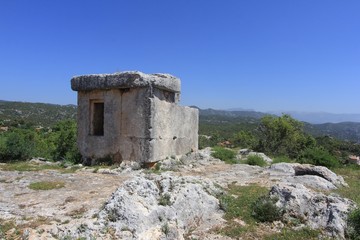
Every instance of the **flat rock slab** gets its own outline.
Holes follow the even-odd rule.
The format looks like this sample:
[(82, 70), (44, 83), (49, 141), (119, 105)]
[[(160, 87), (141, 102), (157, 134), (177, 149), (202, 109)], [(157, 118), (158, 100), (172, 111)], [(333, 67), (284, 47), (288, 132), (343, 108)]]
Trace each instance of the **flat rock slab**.
[[(13, 219), (21, 221), (25, 219), (35, 219), (41, 217), (60, 222), (69, 221), (81, 217), (89, 217), (98, 212), (102, 205), (128, 176), (126, 175), (109, 175), (86, 172), (80, 172), (69, 174), (64, 174), (54, 170), (31, 172), (5, 171), (0, 171), (0, 215), (3, 220), (9, 219)], [(29, 184), (42, 181), (62, 182), (66, 185), (62, 188), (49, 190), (33, 190), (29, 188)]]

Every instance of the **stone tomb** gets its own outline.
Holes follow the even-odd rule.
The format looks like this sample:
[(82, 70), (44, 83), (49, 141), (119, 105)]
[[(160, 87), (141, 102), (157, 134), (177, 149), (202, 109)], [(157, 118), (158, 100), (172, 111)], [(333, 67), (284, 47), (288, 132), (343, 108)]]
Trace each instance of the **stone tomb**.
[(78, 92), (78, 146), (85, 162), (93, 164), (97, 159), (110, 158), (115, 162), (130, 161), (136, 161), (144, 164), (158, 161), (174, 155), (184, 154), (198, 149), (198, 110), (194, 108), (179, 106), (180, 92), (180, 80), (168, 74), (146, 74), (136, 71), (132, 72), (123, 72), (111, 74), (104, 74), (77, 76), (71, 79), (71, 88)]

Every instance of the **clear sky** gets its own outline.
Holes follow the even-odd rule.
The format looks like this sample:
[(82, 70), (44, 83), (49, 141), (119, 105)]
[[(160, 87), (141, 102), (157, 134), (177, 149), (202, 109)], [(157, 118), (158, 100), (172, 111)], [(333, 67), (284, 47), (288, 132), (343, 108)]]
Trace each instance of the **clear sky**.
[(148, 73), (163, 72), (173, 74), (182, 80), (182, 105), (196, 105), (202, 108), (224, 109), (242, 107), (261, 111), (276, 110), (319, 111), (338, 113), (360, 113), (359, 95), (360, 89), (360, 0), (354, 0), (195, 0), (172, 1), (168, 0), (106, 0), (102, 1), (78, 0), (1, 0), (0, 8), (0, 99), (63, 104), (76, 104), (76, 93), (70, 89), (71, 76), (94, 73), (110, 73), (127, 70), (138, 70)]

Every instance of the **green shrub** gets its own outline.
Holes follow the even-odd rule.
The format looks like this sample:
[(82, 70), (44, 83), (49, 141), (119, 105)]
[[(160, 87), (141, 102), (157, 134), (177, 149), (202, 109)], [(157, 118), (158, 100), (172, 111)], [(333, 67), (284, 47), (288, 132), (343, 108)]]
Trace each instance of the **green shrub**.
[(247, 157), (246, 164), (253, 165), (253, 166), (257, 165), (255, 166), (260, 166), (262, 167), (267, 165), (267, 163), (261, 156), (255, 155), (251, 155)]
[(261, 222), (272, 222), (281, 219), (283, 214), (283, 210), (280, 208), (276, 206), (277, 199), (273, 199), (268, 196), (261, 196), (252, 204), (253, 216), (256, 219)]
[(233, 151), (229, 149), (227, 149), (220, 147), (215, 147), (211, 150), (215, 151), (211, 154), (214, 158), (217, 158), (227, 163), (232, 164), (238, 163), (238, 161), (236, 159), (236, 153)]
[(7, 133), (3, 137), (0, 156), (0, 162), (7, 162), (19, 160), (26, 160), (32, 157), (34, 153), (36, 139), (35, 132), (27, 129), (16, 129), (12, 131)]
[(159, 205), (165, 206), (169, 206), (171, 205), (171, 201), (170, 198), (171, 198), (170, 194), (166, 193), (167, 194), (162, 195), (159, 200)]
[(253, 134), (249, 131), (245, 131), (243, 130), (239, 132), (238, 132), (235, 134), (233, 136), (230, 140), (234, 145), (243, 148), (254, 148), (257, 144), (257, 140)]
[(360, 240), (360, 208), (357, 208), (349, 214), (347, 222), (348, 226), (348, 234), (350, 239), (359, 240)]
[(52, 136), (53, 134), (53, 142), (55, 146), (52, 155), (54, 160), (65, 160), (69, 161), (73, 163), (81, 163), (81, 156), (77, 147), (76, 141), (77, 137), (76, 122), (73, 120), (64, 120), (59, 122), (54, 126)]
[(34, 128), (27, 128), (13, 127), (7, 132), (0, 134), (0, 162), (9, 162), (29, 159), (33, 157), (41, 157), (54, 160), (66, 160), (75, 163), (80, 163), (81, 159), (81, 156), (78, 150), (76, 142), (77, 138), (76, 122), (73, 120), (65, 120), (57, 123), (52, 129), (52, 131), (38, 131)]
[(306, 163), (315, 165), (324, 166), (329, 168), (333, 168), (339, 166), (340, 163), (339, 163), (338, 159), (331, 154), (326, 150), (324, 148), (318, 147), (314, 147), (312, 148), (308, 148), (303, 151), (300, 156), (298, 160), (301, 163)]
[(278, 155), (285, 155), (294, 158), (298, 156), (301, 151), (308, 147), (315, 146), (315, 139), (304, 132), (303, 129), (304, 124), (301, 122), (291, 117), (290, 115), (285, 114), (280, 117), (271, 116), (269, 115), (262, 118), (260, 125), (258, 129), (260, 138), (259, 143), (254, 150), (277, 156)]

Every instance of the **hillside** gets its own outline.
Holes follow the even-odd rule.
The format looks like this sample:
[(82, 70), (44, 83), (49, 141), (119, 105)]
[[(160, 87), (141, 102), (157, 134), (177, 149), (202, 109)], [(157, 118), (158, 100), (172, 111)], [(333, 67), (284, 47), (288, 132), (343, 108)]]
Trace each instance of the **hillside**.
[(354, 122), (343, 122), (341, 123), (336, 123), (314, 124), (310, 124), (306, 123), (305, 126), (305, 131), (315, 136), (320, 136), (325, 135), (334, 137), (342, 140), (351, 141), (355, 142), (360, 143), (360, 123)]
[(16, 102), (8, 101), (0, 101), (0, 123), (4, 125), (10, 125), (20, 123), (27, 123), (32, 125), (39, 126), (48, 127), (61, 120), (67, 119), (71, 118), (72, 119), (76, 117), (77, 106), (73, 105), (61, 105), (41, 103)]
[[(226, 137), (230, 137), (235, 132), (243, 130), (255, 130), (260, 122), (260, 118), (270, 114), (252, 111), (228, 111), (208, 109), (204, 110), (200, 110), (200, 134), (210, 135), (210, 132), (222, 133)], [(313, 124), (304, 122), (304, 130), (308, 133), (314, 136), (330, 136), (338, 139), (360, 143), (360, 123), (356, 122), (327, 123), (319, 124)]]
[[(0, 101), (0, 124), (6, 126), (19, 123), (27, 123), (33, 125), (46, 127), (51, 126), (57, 122), (64, 119), (76, 119), (76, 105), (61, 105), (41, 103), (16, 102), (8, 101)], [(199, 109), (200, 115), (200, 134), (210, 135), (210, 133), (222, 134), (225, 138), (236, 132), (243, 130), (255, 130), (260, 122), (260, 118), (269, 114), (260, 112), (246, 110), (242, 111), (231, 111), (208, 109)], [(360, 123), (354, 122), (344, 122), (340, 123), (335, 123), (315, 124), (305, 123), (305, 131), (315, 136), (328, 135), (343, 140), (353, 141), (360, 143)]]

